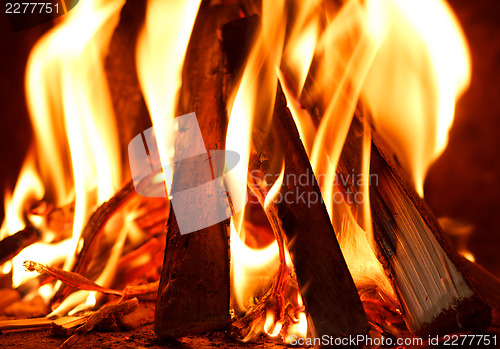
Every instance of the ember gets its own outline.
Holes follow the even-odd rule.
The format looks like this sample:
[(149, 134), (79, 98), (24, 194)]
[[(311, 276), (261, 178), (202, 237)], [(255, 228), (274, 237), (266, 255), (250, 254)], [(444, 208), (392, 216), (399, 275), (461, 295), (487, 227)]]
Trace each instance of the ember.
[(446, 148), (457, 101), (471, 82), (471, 59), (465, 36), (449, 5), (442, 0), (427, 0), (412, 4), (397, 0), (343, 1), (234, 1), (88, 0), (64, 7), (64, 13), (48, 26), (28, 29), (41, 34), (29, 53), (25, 75), (26, 102), (35, 135), (14, 187), (6, 190), (4, 219), (0, 230), (1, 296), (0, 332), (50, 328), (66, 348), (85, 341), (92, 331), (137, 331), (154, 326), (155, 344), (207, 333), (226, 333), (221, 341), (323, 346), (413, 347), (450, 339), (450, 334), (484, 334), (482, 345), (495, 342), (498, 323), (500, 280), (476, 264), (464, 238), (455, 248), (446, 235), (471, 237), (473, 228), (450, 218), (438, 220), (424, 200), (424, 179), (430, 166)]

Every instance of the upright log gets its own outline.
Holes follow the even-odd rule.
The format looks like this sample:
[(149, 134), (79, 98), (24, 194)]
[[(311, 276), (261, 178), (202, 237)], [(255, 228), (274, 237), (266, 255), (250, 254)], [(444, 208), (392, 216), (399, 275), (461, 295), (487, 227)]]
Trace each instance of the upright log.
[[(221, 329), (230, 323), (229, 302), (230, 298), (229, 285), (229, 230), (228, 220), (186, 235), (180, 235), (176, 218), (182, 208), (173, 208), (169, 217), (166, 249), (156, 309), (155, 330), (158, 337), (163, 338), (179, 337), (211, 330)], [(188, 48), (183, 71), (183, 84), (181, 89), (178, 110), (179, 115), (195, 112), (205, 145), (207, 150), (224, 149), (226, 124), (226, 108), (224, 98), (225, 75), (223, 69), (224, 58), (219, 40), (218, 31), (225, 23), (238, 17), (238, 9), (232, 6), (214, 7), (202, 4), (196, 21)], [(200, 178), (194, 166), (192, 172), (180, 167), (202, 165), (195, 161), (190, 164), (177, 164), (174, 168), (174, 175), (172, 187), (189, 188), (199, 185), (201, 180), (210, 180), (214, 178)], [(184, 130), (179, 130), (175, 147), (176, 155), (188, 154), (191, 140), (185, 134)], [(211, 210), (207, 208), (204, 214), (210, 214)]]

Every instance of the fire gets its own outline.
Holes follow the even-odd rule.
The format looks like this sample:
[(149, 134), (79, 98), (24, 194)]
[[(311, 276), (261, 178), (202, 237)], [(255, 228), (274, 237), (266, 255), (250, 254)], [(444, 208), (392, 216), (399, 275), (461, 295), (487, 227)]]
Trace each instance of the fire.
[[(42, 199), (59, 208), (74, 201), (73, 233), (69, 239), (53, 243), (54, 235), (46, 229), (40, 229), (42, 242), (27, 247), (13, 259), (13, 282), (14, 288), (34, 277), (26, 273), (22, 265), (23, 261), (37, 256), (39, 262), (51, 264), (64, 264), (65, 269), (73, 265), (74, 252), (81, 248), (80, 234), (94, 207), (109, 199), (122, 184), (118, 132), (110, 99), (104, 69), (104, 60), (112, 33), (123, 1), (90, 1), (81, 4), (72, 11), (52, 30), (43, 37), (34, 47), (29, 58), (26, 75), (26, 90), (30, 114), (35, 133), (35, 153), (29, 157), (21, 172), (12, 200), (6, 204), (8, 212), (1, 235), (12, 234), (29, 223), (26, 218), (13, 222), (12, 213), (17, 211), (18, 218), (24, 216)], [(39, 290), (49, 300), (55, 290), (49, 284)], [(29, 214), (30, 224), (37, 225), (37, 217)], [(85, 300), (86, 295), (80, 299)]]
[(182, 66), (193, 26), (201, 0), (192, 0), (183, 2), (174, 1), (149, 0), (148, 4), (145, 25), (140, 34), (137, 42), (136, 55), (137, 67), (139, 80), (154, 128), (160, 157), (164, 172), (167, 189), (171, 186), (172, 172), (168, 170), (173, 158), (173, 149), (175, 138), (175, 130), (169, 129), (168, 121), (176, 116), (176, 112), (178, 93), (181, 83)]
[[(335, 202), (334, 197), (338, 190), (334, 183), (337, 164), (359, 99), (363, 101), (373, 119), (375, 126), (394, 148), (401, 163), (412, 177), (416, 190), (423, 196), (423, 180), (428, 166), (443, 151), (447, 141), (447, 133), (453, 120), (455, 101), (467, 86), (470, 78), (470, 60), (464, 36), (448, 6), (442, 1), (428, 1), (411, 4), (401, 1), (373, 1), (348, 1), (340, 8), (326, 6), (320, 1), (286, 4), (285, 8), (298, 15), (287, 18), (287, 33), (281, 62), (275, 65), (288, 103), (321, 186), (322, 193), (349, 268), (359, 290), (373, 289), (391, 304), (397, 304), (395, 293), (379, 261), (374, 253), (369, 201), (369, 183), (364, 183), (359, 189), (364, 195), (356, 217), (348, 204)], [(243, 151), (243, 159), (249, 157), (248, 136), (237, 143), (244, 148), (236, 148), (232, 139), (237, 134), (232, 126), (236, 112), (245, 114), (238, 123), (238, 129), (252, 130), (252, 118), (265, 112), (256, 113), (255, 89), (248, 85), (246, 73), (256, 76), (255, 61), (264, 30), (255, 43), (237, 94), (228, 130), (227, 148)], [(370, 136), (367, 130), (364, 137), (361, 175), (369, 179), (370, 161)], [(281, 323), (275, 320), (278, 315), (268, 311), (264, 323), (264, 331), (272, 336), (281, 330)], [(320, 116), (311, 115), (301, 107), (301, 103), (312, 102), (319, 110)], [(266, 21), (266, 9), (271, 8), (270, 1), (263, 1), (262, 28), (272, 28)], [(265, 268), (268, 260), (260, 259), (254, 262), (256, 267)], [(243, 179), (247, 169), (238, 178), (242, 193), (246, 190)], [(261, 88), (275, 88), (274, 82), (261, 83)], [(243, 215), (235, 218), (240, 232)], [(318, 116), (322, 122), (315, 128), (313, 120)], [(267, 51), (257, 56), (262, 60)], [(243, 247), (237, 245), (237, 253)], [(260, 98), (257, 106), (263, 104)]]
[(470, 57), (465, 37), (449, 6), (445, 1), (426, 0), (413, 3), (402, 1), (392, 1), (387, 8), (388, 21), (384, 23), (386, 36), (375, 57), (363, 87), (362, 97), (372, 111), (377, 128), (391, 144), (403, 166), (412, 177), (418, 193), (423, 197), (423, 185), (425, 174), (429, 166), (444, 149), (447, 143), (449, 130), (453, 121), (455, 102), (468, 86), (470, 81), (471, 67)]
[[(369, 200), (369, 181), (359, 187), (365, 201), (351, 205), (333, 200), (340, 189), (335, 184), (336, 169), (353, 116), (360, 100), (369, 113), (369, 120), (396, 152), (399, 161), (411, 176), (416, 190), (423, 197), (423, 183), (428, 166), (445, 148), (456, 100), (468, 85), (470, 78), (470, 59), (465, 38), (448, 5), (442, 0), (427, 0), (413, 3), (397, 0), (348, 1), (339, 8), (319, 0), (294, 2), (263, 0), (261, 23), (241, 77), (227, 105), (228, 122), (226, 149), (240, 154), (240, 163), (225, 176), (227, 186), (231, 188), (231, 203), (235, 214), (230, 220), (232, 305), (237, 315), (250, 311), (268, 290), (271, 294), (261, 322), (251, 334), (264, 333), (290, 343), (293, 337), (305, 338), (308, 334), (307, 308), (293, 274), (293, 265), (287, 246), (274, 238), (280, 234), (268, 217), (286, 174), (283, 159), (273, 159), (282, 169), (276, 181), (268, 183), (248, 170), (255, 151), (252, 147), (252, 131), (269, 132), (277, 89), (281, 85), (320, 185), (322, 194), (344, 256), (362, 299), (366, 289), (376, 289), (375, 293), (392, 305), (397, 303), (394, 290), (374, 252)], [(31, 224), (39, 228), (36, 218), (28, 214), (42, 200), (58, 207), (75, 202), (71, 237), (56, 242), (47, 229), (41, 229), (41, 241), (26, 248), (2, 269), (5, 274), (12, 271), (14, 288), (34, 277), (23, 272), (22, 263), (36, 255), (39, 263), (61, 265), (67, 270), (73, 266), (75, 256), (83, 247), (82, 230), (95, 208), (112, 197), (124, 183), (119, 134), (106, 80), (104, 61), (124, 0), (95, 0), (82, 2), (34, 46), (27, 67), (26, 88), (30, 113), (35, 131), (35, 150), (28, 155), (13, 193), (5, 195), (6, 217), (0, 232), (1, 239)], [(195, 21), (201, 4), (201, 0), (175, 1), (148, 0), (145, 26), (140, 31), (135, 49), (138, 78), (151, 118), (164, 173), (153, 179), (170, 189), (176, 130), (169, 121), (176, 116), (184, 60)], [(93, 280), (110, 288), (127, 242), (142, 239), (132, 220), (139, 214), (135, 207), (117, 214), (108, 222), (105, 231), (111, 241), (106, 261)], [(79, 291), (70, 294), (51, 315), (69, 314), (98, 305), (101, 296), (95, 292)], [(371, 135), (367, 127), (363, 138), (361, 175), (369, 178)], [(276, 275), (286, 277), (288, 281), (279, 285), (283, 303), (273, 300)], [(43, 285), (37, 291), (50, 301), (58, 286)], [(267, 223), (259, 225), (252, 221), (259, 215)]]
[(4, 221), (0, 230), (0, 240), (24, 228), (25, 226), (24, 214), (29, 206), (35, 202), (41, 200), (44, 194), (44, 187), (36, 171), (34, 161), (34, 157), (31, 152), (26, 159), (19, 176), (13, 194), (7, 193), (6, 192), (4, 205), (7, 209)]

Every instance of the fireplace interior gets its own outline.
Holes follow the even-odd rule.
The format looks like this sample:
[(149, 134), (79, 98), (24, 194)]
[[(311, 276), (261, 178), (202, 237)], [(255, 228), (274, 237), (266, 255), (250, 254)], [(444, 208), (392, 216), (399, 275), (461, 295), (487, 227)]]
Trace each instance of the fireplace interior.
[(0, 181), (4, 195), (0, 208), (0, 340), (2, 347), (94, 347), (213, 348), (312, 346), (316, 347), (421, 348), (447, 345), (455, 340), (464, 346), (494, 348), (500, 339), (500, 214), (500, 165), (496, 158), (500, 145), (499, 57), (500, 7), (495, 1), (429, 0), (410, 5), (397, 1), (283, 1), (195, 0), (164, 2), (157, 0), (85, 0), (60, 2), (65, 14), (40, 25), (36, 13), (14, 19), (7, 1), (1, 20), (1, 96)]

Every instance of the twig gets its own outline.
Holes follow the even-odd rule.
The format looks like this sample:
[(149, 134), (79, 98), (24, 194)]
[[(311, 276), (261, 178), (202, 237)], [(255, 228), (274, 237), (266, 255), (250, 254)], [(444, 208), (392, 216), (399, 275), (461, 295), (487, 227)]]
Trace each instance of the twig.
[(70, 348), (87, 333), (93, 329), (97, 326), (107, 321), (119, 321), (123, 316), (132, 312), (137, 308), (139, 304), (137, 299), (135, 298), (120, 303), (104, 305), (104, 306), (90, 316), (85, 324), (80, 328), (76, 332), (76, 333), (69, 338), (62, 344), (61, 348)]
[(100, 292), (106, 294), (111, 294), (119, 296), (123, 296), (125, 292), (109, 289), (101, 286), (97, 284), (91, 280), (86, 278), (79, 274), (73, 272), (69, 272), (58, 268), (55, 268), (31, 261), (25, 261), (23, 265), (27, 270), (31, 271), (35, 271), (41, 274), (48, 274), (67, 285), (73, 287), (83, 290), (90, 291), (95, 291)]
[[(94, 247), (98, 240), (98, 237), (106, 223), (115, 212), (135, 194), (134, 185), (132, 181), (130, 181), (117, 193), (108, 201), (103, 203), (92, 215), (89, 219), (82, 233), (81, 239), (83, 239), (83, 246), (77, 258), (72, 271), (81, 275), (85, 275), (88, 265), (93, 257)], [(61, 287), (52, 300), (56, 302), (66, 297), (71, 292), (64, 287)]]
[(139, 297), (146, 300), (152, 300), (156, 299), (159, 281), (140, 285), (132, 285), (126, 286), (124, 290), (118, 290), (106, 288), (99, 285), (93, 281), (79, 274), (48, 266), (32, 261), (25, 261), (24, 264), (25, 268), (30, 271), (35, 271), (41, 274), (48, 274), (67, 285), (81, 290), (92, 291), (119, 296), (124, 298)]
[(36, 229), (31, 226), (27, 226), (27, 227), (20, 231), (12, 235), (7, 237), (0, 241), (0, 265), (8, 261), (14, 257), (25, 248), (36, 242), (40, 241), (39, 233)]

